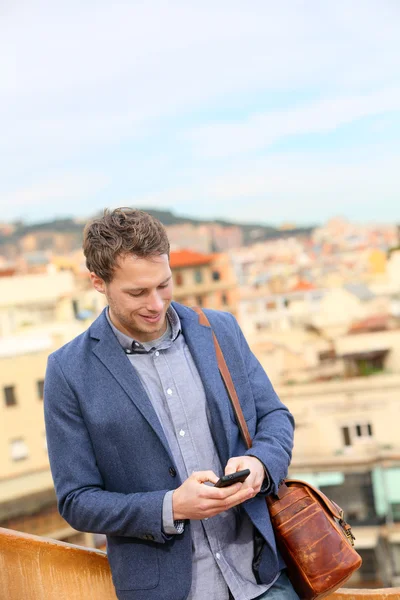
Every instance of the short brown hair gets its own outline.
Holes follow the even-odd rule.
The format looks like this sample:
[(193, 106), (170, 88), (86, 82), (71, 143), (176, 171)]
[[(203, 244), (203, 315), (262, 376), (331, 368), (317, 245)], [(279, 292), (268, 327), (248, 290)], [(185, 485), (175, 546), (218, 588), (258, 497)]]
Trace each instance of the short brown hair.
[(128, 208), (118, 208), (111, 211), (105, 209), (102, 217), (93, 220), (87, 224), (84, 230), (83, 249), (89, 271), (93, 272), (107, 283), (112, 280), (114, 271), (117, 265), (119, 257), (131, 254), (143, 258), (165, 254), (169, 255), (170, 246), (165, 229), (159, 220), (144, 211)]

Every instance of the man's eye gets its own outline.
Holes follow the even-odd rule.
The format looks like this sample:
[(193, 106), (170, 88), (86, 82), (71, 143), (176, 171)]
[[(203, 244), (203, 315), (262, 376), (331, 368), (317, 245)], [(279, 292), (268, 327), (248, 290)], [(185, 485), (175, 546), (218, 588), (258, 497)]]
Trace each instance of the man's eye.
[(142, 292), (135, 293), (129, 292), (128, 295), (132, 297), (138, 297), (142, 295)]
[(159, 289), (163, 289), (168, 287), (168, 283), (166, 284), (161, 285), (160, 284)]

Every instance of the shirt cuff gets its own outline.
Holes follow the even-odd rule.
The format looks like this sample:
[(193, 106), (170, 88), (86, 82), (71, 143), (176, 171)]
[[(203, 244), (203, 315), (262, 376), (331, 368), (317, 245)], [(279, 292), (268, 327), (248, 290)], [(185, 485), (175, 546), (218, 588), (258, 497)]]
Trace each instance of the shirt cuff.
[(259, 493), (264, 494), (265, 494), (269, 493), (271, 485), (271, 482), (269, 474), (265, 466), (264, 465), (265, 476), (264, 480), (261, 486), (260, 491)]
[[(262, 464), (264, 468), (264, 479), (260, 489), (259, 494), (268, 494), (270, 490), (271, 485), (271, 481), (270, 476), (266, 467), (262, 461), (257, 457), (255, 456)], [(253, 455), (248, 455), (251, 456)]]
[(172, 496), (174, 490), (170, 490), (165, 494), (163, 502), (162, 513), (163, 530), (165, 534), (170, 535), (182, 534), (184, 530), (184, 520), (173, 520), (173, 511)]

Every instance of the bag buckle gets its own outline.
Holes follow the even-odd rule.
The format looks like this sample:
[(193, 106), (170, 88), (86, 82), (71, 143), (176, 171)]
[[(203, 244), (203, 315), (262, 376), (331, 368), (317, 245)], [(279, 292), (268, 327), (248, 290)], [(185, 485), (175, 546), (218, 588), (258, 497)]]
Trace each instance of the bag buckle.
[(341, 509), (340, 514), (339, 525), (341, 526), (346, 536), (348, 541), (353, 548), (354, 546), (354, 542), (356, 538), (355, 537), (353, 533), (350, 525), (346, 522), (344, 518), (344, 513)]

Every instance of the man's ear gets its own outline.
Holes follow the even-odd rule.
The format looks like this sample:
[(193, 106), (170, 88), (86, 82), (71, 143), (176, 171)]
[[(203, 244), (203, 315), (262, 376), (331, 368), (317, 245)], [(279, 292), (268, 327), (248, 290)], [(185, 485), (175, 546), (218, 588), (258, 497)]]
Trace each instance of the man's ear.
[(105, 293), (105, 283), (103, 279), (98, 276), (93, 272), (90, 272), (90, 278), (94, 288), (99, 292), (103, 294)]

